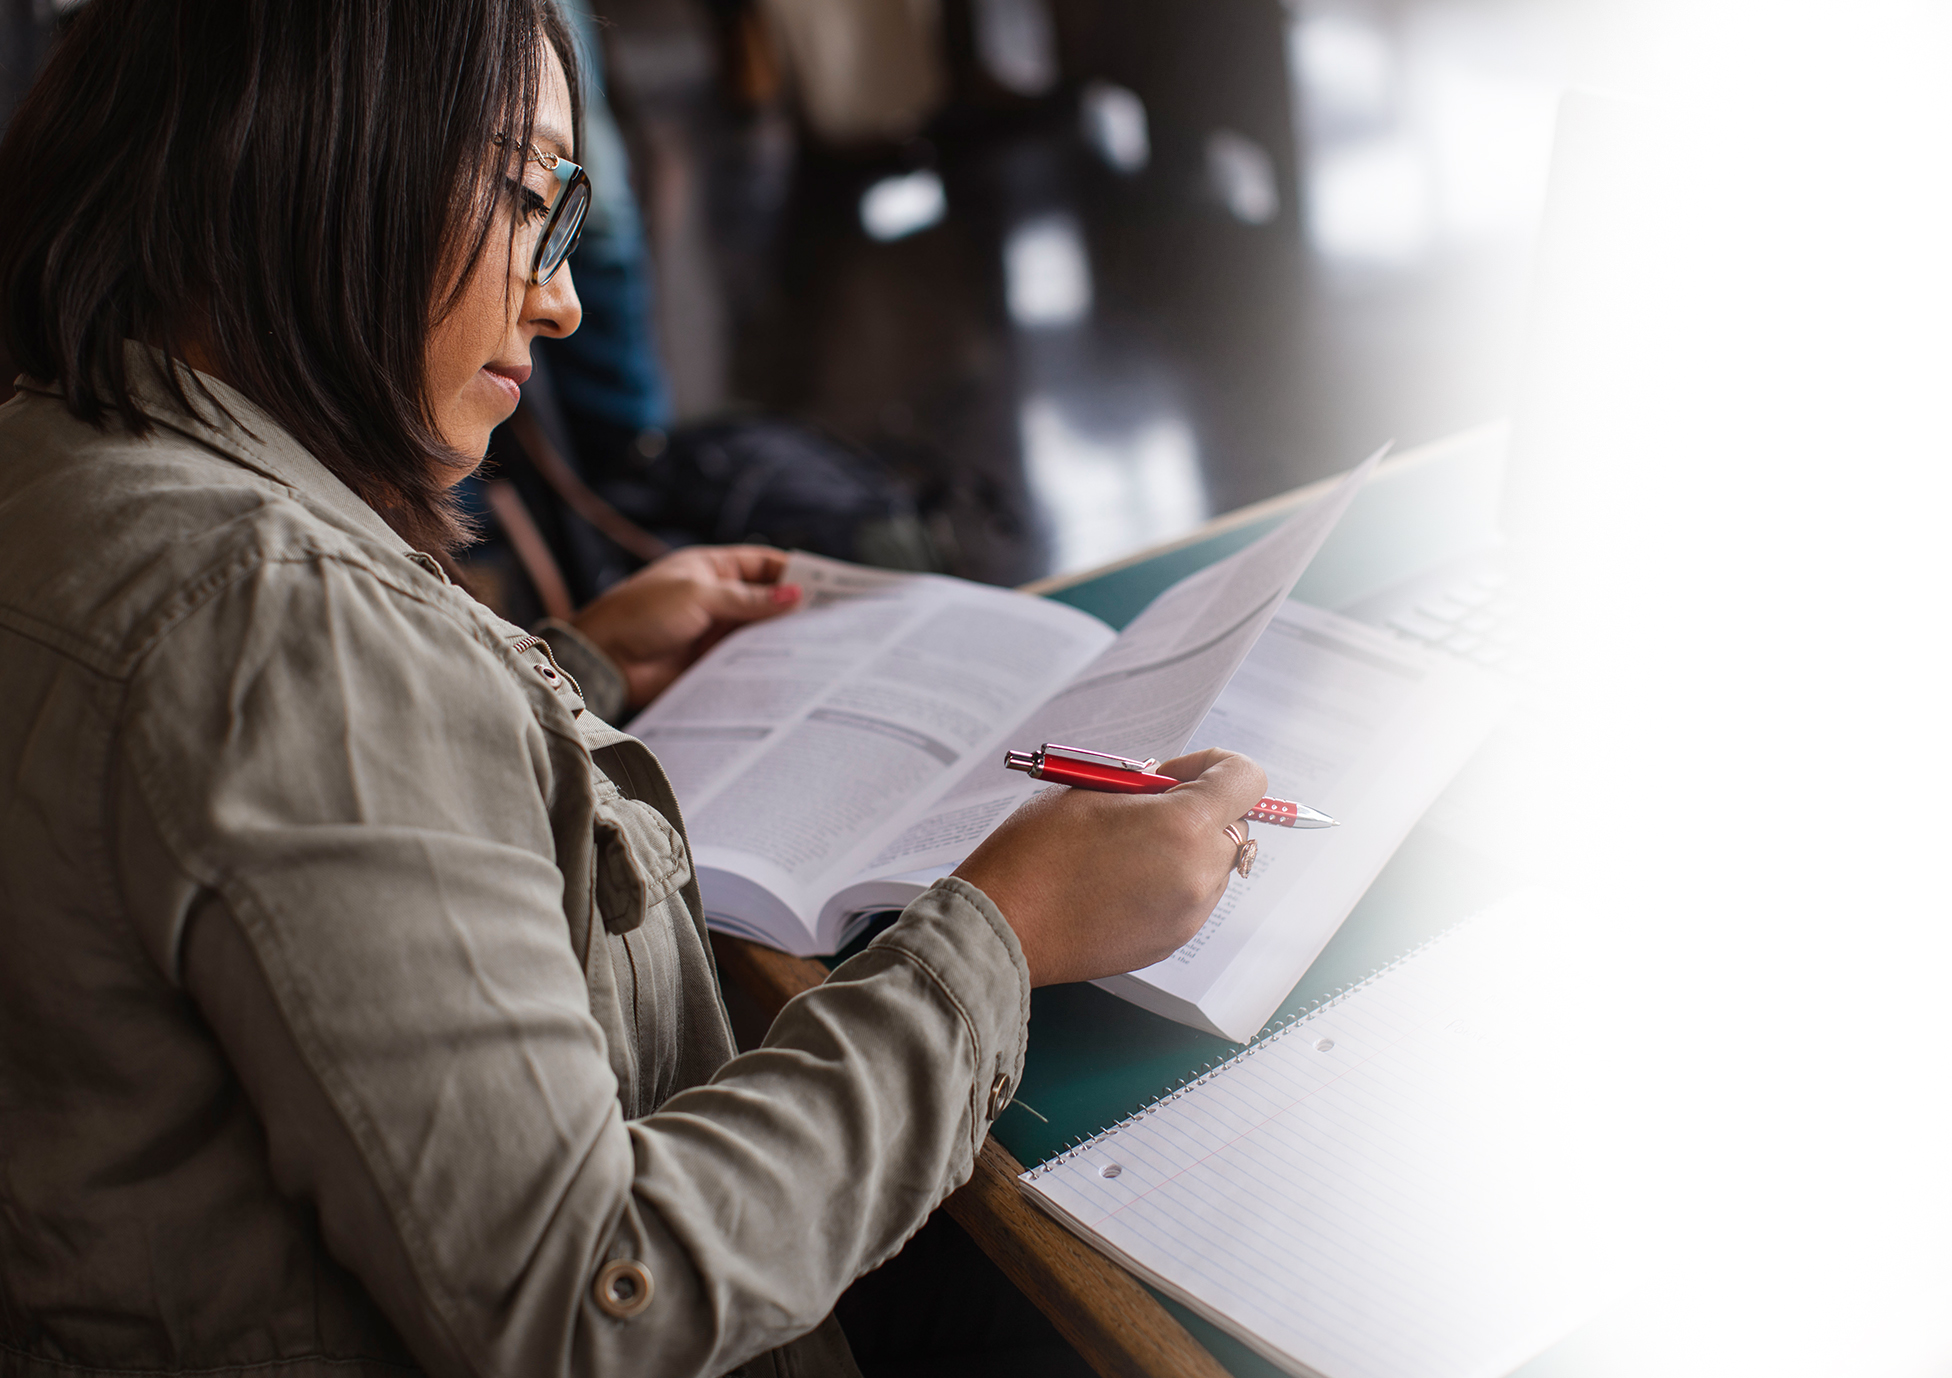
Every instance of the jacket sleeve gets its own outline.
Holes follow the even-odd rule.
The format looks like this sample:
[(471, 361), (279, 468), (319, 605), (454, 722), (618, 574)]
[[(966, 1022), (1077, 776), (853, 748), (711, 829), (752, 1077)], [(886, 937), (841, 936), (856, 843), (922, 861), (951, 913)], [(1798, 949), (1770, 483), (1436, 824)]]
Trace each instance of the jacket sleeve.
[[(133, 684), (116, 763), (123, 891), (151, 956), (199, 1008), (260, 1116), (278, 1189), (316, 1207), (326, 1247), (364, 1286), (433, 1373), (720, 1373), (815, 1326), (852, 1279), (888, 1257), (960, 1181), (1021, 1068), (1029, 979), (1011, 929), (980, 891), (952, 880), (931, 891), (869, 949), (782, 1013), (765, 1044), (640, 1121), (627, 1122), (568, 933), (548, 803), (566, 771), (589, 768), (567, 716), (560, 732), (530, 705), (493, 640), (441, 598), (327, 557), (248, 570), (185, 613), (147, 659)], [(642, 1265), (654, 1285), (649, 1306), (626, 1318), (598, 1303), (598, 1277), (613, 1259)]]

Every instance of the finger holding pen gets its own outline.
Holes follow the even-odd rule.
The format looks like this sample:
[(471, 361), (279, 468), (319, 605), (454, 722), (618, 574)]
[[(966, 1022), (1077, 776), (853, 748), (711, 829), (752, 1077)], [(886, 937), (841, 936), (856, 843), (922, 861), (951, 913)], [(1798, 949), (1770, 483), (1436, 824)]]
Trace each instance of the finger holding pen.
[[(1175, 788), (1179, 781), (1158, 771), (1158, 762), (1047, 742), (1035, 751), (1008, 750), (1004, 759), (1005, 768), (1068, 787), (1120, 794), (1154, 794)], [(1245, 812), (1244, 821), (1270, 822), (1288, 828), (1316, 829), (1338, 826), (1338, 820), (1309, 806), (1266, 796)]]
[(1075, 789), (1045, 791), (1008, 817), (955, 873), (988, 894), (1017, 934), (1035, 985), (1090, 979), (1137, 969), (1167, 956), (1196, 933), (1224, 892), (1234, 867), (1237, 847), (1224, 830), (1261, 798), (1267, 785), (1264, 771), (1246, 756), (1210, 749), (1164, 763), (1156, 769), (1182, 782), (1163, 794), (1118, 795)]

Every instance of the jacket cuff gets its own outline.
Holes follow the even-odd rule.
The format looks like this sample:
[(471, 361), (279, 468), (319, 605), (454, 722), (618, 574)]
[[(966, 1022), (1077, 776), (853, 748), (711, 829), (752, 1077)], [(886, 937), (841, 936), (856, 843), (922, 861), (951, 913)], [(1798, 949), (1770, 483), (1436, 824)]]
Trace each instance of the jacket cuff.
[(969, 1021), (977, 1043), (973, 1097), (976, 1138), (970, 1149), (974, 1153), (990, 1125), (1012, 1101), (1021, 1080), (1027, 1042), (1031, 978), (1017, 936), (996, 906), (981, 890), (958, 877), (940, 879), (908, 906), (900, 920), (870, 943), (870, 948), (896, 948), (928, 972)]
[(530, 630), (546, 642), (557, 665), (577, 683), (588, 711), (605, 722), (615, 724), (627, 706), (628, 685), (623, 670), (590, 639), (569, 623), (553, 618), (546, 618)]

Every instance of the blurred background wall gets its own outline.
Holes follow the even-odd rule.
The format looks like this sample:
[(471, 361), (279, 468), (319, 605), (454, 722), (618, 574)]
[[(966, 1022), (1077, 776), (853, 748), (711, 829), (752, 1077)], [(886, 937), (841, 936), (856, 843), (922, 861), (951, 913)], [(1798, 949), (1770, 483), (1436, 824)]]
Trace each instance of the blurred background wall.
[(658, 270), (658, 328), (680, 419), (747, 402), (808, 418), (896, 460), (923, 490), (958, 573), (1008, 583), (1104, 561), (1218, 513), (1346, 467), (1387, 437), (1408, 445), (1501, 415), (1510, 405), (1531, 235), (1544, 183), (1555, 97), (1566, 77), (1572, 7), (1549, 0), (692, 0), (600, 0), (614, 101), (627, 134)]

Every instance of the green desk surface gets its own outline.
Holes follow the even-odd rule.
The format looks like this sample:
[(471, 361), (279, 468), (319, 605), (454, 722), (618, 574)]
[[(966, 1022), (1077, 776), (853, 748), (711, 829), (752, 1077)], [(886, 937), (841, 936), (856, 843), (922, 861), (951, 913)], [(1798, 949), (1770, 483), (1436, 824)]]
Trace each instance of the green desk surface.
[(1268, 532), (1288, 516), (1287, 512), (1274, 512), (1258, 520), (1128, 566), (1050, 592), (1045, 596), (1072, 605), (1099, 618), (1119, 630), (1136, 617), (1154, 598), (1181, 579), (1241, 549)]
[[(1089, 985), (1046, 987), (1034, 993), (1025, 1073), (1016, 1099), (993, 1126), (993, 1135), (1025, 1165), (1035, 1165), (1079, 1139), (1088, 1137), (1239, 1050), (1240, 1046), (1152, 1014)], [(1519, 879), (1432, 830), (1417, 828), (1412, 833), (1270, 1022), (1277, 1026), (1380, 968), (1439, 931), (1516, 888)], [(1282, 518), (1275, 516), (1049, 594), (1121, 628), (1171, 583), (1251, 542)], [(1279, 1371), (1238, 1342), (1169, 1299), (1159, 1299), (1239, 1378), (1279, 1378)]]

